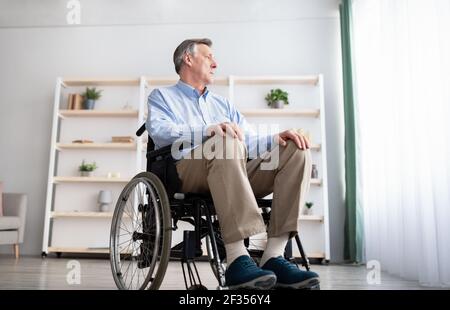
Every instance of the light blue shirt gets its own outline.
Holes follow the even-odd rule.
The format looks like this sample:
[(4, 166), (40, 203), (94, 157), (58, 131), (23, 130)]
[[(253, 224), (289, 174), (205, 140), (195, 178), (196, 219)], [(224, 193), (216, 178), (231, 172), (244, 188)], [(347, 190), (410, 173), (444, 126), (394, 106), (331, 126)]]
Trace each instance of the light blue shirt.
[(202, 95), (196, 89), (180, 80), (173, 86), (155, 89), (150, 94), (148, 98), (148, 107), (149, 115), (146, 122), (146, 127), (148, 132), (155, 144), (156, 149), (172, 144), (177, 140), (182, 140), (187, 141), (194, 146), (190, 148), (184, 148), (183, 155), (191, 150), (203, 142), (208, 138), (206, 130), (209, 126), (225, 122), (234, 122), (242, 129), (245, 135), (245, 140), (250, 158), (254, 158), (266, 151), (271, 149), (273, 136), (267, 133), (264, 135), (258, 135), (255, 129), (248, 123), (243, 115), (225, 98), (211, 92), (206, 88)]

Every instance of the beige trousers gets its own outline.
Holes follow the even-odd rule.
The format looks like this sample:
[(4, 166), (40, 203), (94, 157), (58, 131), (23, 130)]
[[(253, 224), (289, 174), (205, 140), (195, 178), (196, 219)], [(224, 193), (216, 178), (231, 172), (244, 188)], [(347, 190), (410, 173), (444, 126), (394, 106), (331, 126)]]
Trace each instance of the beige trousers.
[[(190, 153), (191, 159), (184, 158), (177, 163), (177, 171), (182, 184), (181, 188), (182, 192), (205, 193), (210, 192), (213, 200), (221, 228), (222, 237), (225, 243), (231, 243), (267, 231), (255, 198), (261, 198), (273, 193), (273, 199), (268, 236), (273, 237), (289, 232), (292, 238), (298, 231), (298, 221), (300, 213), (300, 206), (304, 204), (305, 197), (309, 189), (311, 170), (311, 155), (309, 150), (300, 150), (292, 141), (288, 141), (287, 146), (276, 146), (271, 152), (247, 162), (247, 151), (244, 143), (237, 139), (220, 137), (216, 135), (203, 143), (201, 147), (196, 148)], [(279, 159), (275, 169), (269, 170), (262, 170), (273, 158)]]

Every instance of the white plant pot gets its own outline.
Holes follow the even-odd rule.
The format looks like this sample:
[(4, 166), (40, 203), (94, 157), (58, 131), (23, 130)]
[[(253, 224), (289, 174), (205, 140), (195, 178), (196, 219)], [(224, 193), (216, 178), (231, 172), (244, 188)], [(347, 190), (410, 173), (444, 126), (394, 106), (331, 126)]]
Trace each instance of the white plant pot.
[(312, 208), (308, 208), (305, 206), (303, 210), (303, 215), (312, 215), (313, 211), (312, 213)]
[(93, 173), (92, 171), (80, 171), (80, 175), (84, 177), (91, 177)]

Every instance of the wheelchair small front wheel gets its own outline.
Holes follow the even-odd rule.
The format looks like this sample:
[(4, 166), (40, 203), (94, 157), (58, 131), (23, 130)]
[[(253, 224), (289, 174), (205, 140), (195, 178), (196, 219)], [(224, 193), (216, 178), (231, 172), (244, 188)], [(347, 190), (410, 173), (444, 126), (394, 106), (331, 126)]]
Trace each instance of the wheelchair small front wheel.
[(140, 290), (147, 289), (159, 289), (167, 268), (170, 253), (171, 237), (171, 218), (169, 201), (164, 186), (157, 176), (149, 172), (144, 172), (135, 176), (123, 189), (118, 199), (112, 220), (110, 238), (110, 260), (114, 281), (119, 289)]

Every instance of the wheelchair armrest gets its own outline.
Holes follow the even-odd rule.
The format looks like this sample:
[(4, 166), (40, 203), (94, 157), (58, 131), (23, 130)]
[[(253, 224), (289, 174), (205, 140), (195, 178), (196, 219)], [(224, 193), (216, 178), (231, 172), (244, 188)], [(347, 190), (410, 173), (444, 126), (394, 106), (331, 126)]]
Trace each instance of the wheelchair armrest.
[(147, 152), (147, 158), (150, 159), (154, 159), (161, 156), (164, 157), (171, 154), (171, 151), (172, 145), (167, 145), (167, 146), (160, 148), (160, 149)]
[[(150, 160), (156, 159), (159, 157), (166, 157), (167, 155), (171, 155), (171, 151), (173, 146), (173, 144), (169, 145), (168, 145), (156, 150), (154, 150), (147, 152), (147, 158)], [(184, 145), (183, 144), (179, 144), (181, 145), (178, 145), (178, 151), (180, 151), (184, 149)]]

